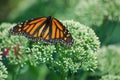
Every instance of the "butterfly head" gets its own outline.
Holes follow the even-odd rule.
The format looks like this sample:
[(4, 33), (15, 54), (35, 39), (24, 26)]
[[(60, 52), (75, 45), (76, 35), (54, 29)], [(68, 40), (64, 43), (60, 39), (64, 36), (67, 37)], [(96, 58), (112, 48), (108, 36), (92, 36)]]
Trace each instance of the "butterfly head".
[(18, 24), (16, 25), (12, 28), (11, 28), (9, 32), (11, 32), (9, 33), (13, 35), (20, 34), (22, 30), (22, 24)]
[(46, 22), (47, 24), (51, 23), (52, 19), (53, 19), (52, 16), (48, 16)]
[(73, 44), (73, 39), (70, 33), (68, 33), (64, 38), (63, 40), (65, 41), (65, 45), (70, 46), (74, 45)]
[(52, 16), (48, 16), (47, 19), (52, 19)]

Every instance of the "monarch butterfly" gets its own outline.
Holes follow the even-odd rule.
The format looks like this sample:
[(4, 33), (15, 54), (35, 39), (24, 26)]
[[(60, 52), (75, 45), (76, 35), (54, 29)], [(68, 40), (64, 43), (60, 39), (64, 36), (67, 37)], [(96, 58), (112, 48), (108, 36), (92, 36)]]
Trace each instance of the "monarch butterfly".
[(73, 44), (73, 39), (70, 33), (69, 32), (61, 22), (55, 18), (54, 18), (51, 16), (47, 17), (44, 17), (33, 19), (26, 21), (25, 21), (22, 23), (20, 23), (16, 25), (12, 28), (10, 30), (10, 34), (17, 35), (22, 35), (26, 37), (31, 40), (35, 41), (39, 41), (40, 40), (44, 42), (45, 43), (56, 43), (58, 42), (66, 46), (72, 46)]

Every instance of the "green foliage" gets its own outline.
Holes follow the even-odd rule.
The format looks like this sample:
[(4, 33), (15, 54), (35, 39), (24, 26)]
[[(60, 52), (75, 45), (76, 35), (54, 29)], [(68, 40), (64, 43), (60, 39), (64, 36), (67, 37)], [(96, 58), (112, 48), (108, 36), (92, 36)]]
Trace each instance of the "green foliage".
[(104, 75), (106, 76), (101, 76), (103, 77), (99, 80), (120, 80), (120, 76), (112, 75)]
[(103, 4), (102, 5), (100, 0), (91, 0), (93, 1), (89, 0), (79, 0), (79, 1), (75, 9), (75, 12), (77, 20), (83, 23), (84, 24), (88, 25), (97, 24), (101, 24), (103, 19), (103, 15), (105, 14), (104, 9), (105, 8), (101, 7)]
[[(33, 18), (37, 17), (50, 16), (50, 15), (55, 17), (56, 15), (56, 17), (66, 19), (65, 15), (66, 16), (67, 16), (68, 19), (71, 19), (71, 16), (69, 15), (68, 14), (69, 10), (74, 6), (75, 6), (77, 2), (72, 0), (36, 0), (32, 1), (26, 0), (19, 0), (19, 2), (16, 6), (16, 4), (14, 1), (12, 4), (14, 3), (13, 7), (14, 6), (13, 10), (11, 10), (10, 14), (8, 16), (8, 20), (13, 21), (19, 21)], [(64, 12), (64, 16), (59, 16), (62, 15), (63, 15)], [(72, 14), (71, 11), (69, 14)], [(67, 14), (66, 12), (67, 10)]]
[(102, 75), (104, 75), (101, 80), (107, 80), (107, 78), (113, 78), (110, 80), (119, 80), (120, 78), (120, 71), (119, 67), (120, 69), (120, 64), (119, 60), (120, 56), (120, 46), (119, 45), (117, 46), (111, 45), (107, 47), (103, 47), (99, 50), (99, 54), (96, 56), (98, 56), (98, 60), (99, 66), (98, 66), (100, 70)]
[(120, 17), (120, 16), (119, 12), (120, 13), (119, 9), (120, 11), (120, 7), (119, 4), (120, 6), (120, 1), (118, 0), (111, 0), (113, 1), (105, 0), (91, 0), (93, 1), (89, 0), (79, 0), (77, 5), (76, 6), (75, 10), (74, 13), (75, 11), (75, 16), (77, 20), (83, 23), (83, 24), (90, 25), (95, 24), (93, 25), (98, 25), (102, 24), (102, 22), (104, 18), (104, 16), (107, 16), (111, 19), (116, 17)]
[(100, 44), (97, 37), (92, 29), (81, 24), (77, 22), (73, 21), (63, 21), (64, 25), (66, 25), (71, 33), (74, 39), (74, 45), (71, 47), (67, 47), (60, 44), (52, 44), (48, 45), (41, 42), (33, 42), (26, 39), (25, 37), (21, 36), (16, 36), (10, 35), (8, 30), (13, 26), (13, 24), (5, 23), (1, 24), (0, 28), (1, 32), (0, 35), (2, 36), (0, 37), (1, 43), (1, 50), (4, 51), (7, 49), (10, 52), (4, 54), (7, 58), (9, 60), (9, 64), (16, 65), (18, 65), (22, 67), (26, 64), (29, 64), (35, 66), (42, 64), (46, 64), (49, 69), (56, 72), (60, 74), (60, 76), (66, 77), (69, 71), (73, 74), (79, 70), (79, 69), (88, 70), (92, 70), (96, 69), (97, 64), (96, 57), (96, 52), (98, 49)]
[(2, 61), (2, 55), (1, 54), (3, 53), (0, 53), (0, 80), (5, 80), (8, 76), (7, 68), (5, 66)]
[[(120, 37), (118, 37), (118, 34), (120, 34), (120, 30), (119, 32), (120, 26), (119, 28), (120, 22), (118, 17), (116, 17), (112, 19), (111, 19), (106, 16), (104, 19), (102, 24), (97, 28), (95, 32), (96, 32), (97, 36), (98, 35), (101, 42), (101, 45), (106, 45), (120, 43)], [(95, 26), (94, 27), (95, 29)]]
[[(15, 5), (16, 7), (15, 6), (14, 8), (9, 15), (8, 18), (13, 20), (18, 17), (18, 16), (23, 15), (24, 12), (29, 9), (29, 8), (37, 3), (37, 0), (31, 0), (33, 1), (25, 0), (20, 0), (22, 1), (18, 0), (19, 2), (18, 1), (16, 6), (16, 1), (12, 3), (14, 7)], [(28, 4), (30, 5), (27, 5)], [(23, 5), (24, 5), (24, 6), (23, 7)], [(13, 14), (14, 14), (14, 15), (13, 16)]]

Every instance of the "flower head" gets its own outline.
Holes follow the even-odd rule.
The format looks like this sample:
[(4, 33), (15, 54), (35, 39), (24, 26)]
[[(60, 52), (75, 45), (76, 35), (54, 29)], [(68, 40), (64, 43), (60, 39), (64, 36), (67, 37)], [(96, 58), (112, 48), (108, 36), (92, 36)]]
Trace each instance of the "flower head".
[[(6, 35), (4, 38), (4, 36), (0, 38), (2, 41), (2, 47), (3, 49), (6, 47), (10, 49), (9, 53), (7, 57), (9, 60), (11, 64), (20, 64), (21, 66), (25, 66), (23, 65), (29, 62), (32, 65), (36, 66), (39, 64), (46, 64), (48, 68), (58, 72), (66, 72), (70, 71), (74, 73), (75, 72), (80, 69), (89, 70), (93, 70), (95, 69), (97, 64), (96, 59), (95, 53), (99, 47), (99, 43), (100, 45), (98, 38), (95, 34), (93, 30), (90, 28), (77, 22), (70, 20), (65, 20), (67, 21), (62, 21), (63, 23), (68, 29), (72, 35), (74, 39), (74, 45), (71, 47), (67, 47), (60, 44), (59, 43), (55, 44), (45, 44), (40, 41), (38, 42), (29, 41), (28, 39), (22, 36), (13, 36), (8, 34), (10, 33), (4, 33), (5, 28), (2, 32)], [(23, 56), (21, 57), (16, 57), (16, 54), (20, 56)], [(4, 26), (8, 26), (6, 25), (4, 25)], [(4, 43), (7, 42), (7, 44)], [(3, 27), (3, 23), (2, 25)], [(18, 45), (19, 43), (19, 47)]]

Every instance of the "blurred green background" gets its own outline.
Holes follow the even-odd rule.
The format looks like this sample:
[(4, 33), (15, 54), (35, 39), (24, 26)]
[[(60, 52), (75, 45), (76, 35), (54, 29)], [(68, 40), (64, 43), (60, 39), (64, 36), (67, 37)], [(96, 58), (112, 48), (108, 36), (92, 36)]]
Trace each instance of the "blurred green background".
[[(119, 72), (120, 64), (119, 60), (120, 54), (120, 9), (120, 0), (0, 0), (0, 23), (4, 22), (15, 23), (20, 22), (31, 19), (32, 18), (41, 17), (45, 16), (46, 17), (51, 15), (52, 16), (56, 17), (57, 19), (64, 20), (74, 20), (79, 22), (92, 28), (95, 32), (97, 36), (98, 36), (101, 43), (101, 48), (99, 52), (98, 53), (98, 70), (97, 70), (94, 72), (85, 72), (81, 70), (82, 72), (82, 74), (77, 73), (75, 77), (79, 80), (120, 80), (120, 70)], [(46, 68), (46, 67), (43, 66), (39, 68), (41, 72), (37, 72), (37, 74), (41, 74), (40, 79), (41, 80), (43, 80), (46, 75), (48, 72)], [(26, 71), (26, 72), (25, 76), (23, 75), (22, 74), (23, 77), (28, 76), (32, 75), (32, 76), (36, 77), (36, 75), (32, 73), (35, 72), (34, 68), (31, 69), (27, 71), (31, 71), (29, 72)], [(24, 69), (29, 69), (26, 65), (26, 68)], [(49, 76), (50, 77), (48, 74), (47, 77)], [(82, 78), (79, 77), (83, 76), (82, 77)]]

